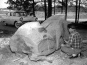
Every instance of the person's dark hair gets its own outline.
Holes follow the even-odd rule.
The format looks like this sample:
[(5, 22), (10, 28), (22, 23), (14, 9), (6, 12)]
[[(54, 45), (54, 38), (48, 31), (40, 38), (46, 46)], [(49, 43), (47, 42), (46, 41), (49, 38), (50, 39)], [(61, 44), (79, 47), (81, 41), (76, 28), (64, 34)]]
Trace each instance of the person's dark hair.
[(72, 22), (70, 25), (69, 23), (67, 27), (70, 28), (75, 29), (75, 26)]

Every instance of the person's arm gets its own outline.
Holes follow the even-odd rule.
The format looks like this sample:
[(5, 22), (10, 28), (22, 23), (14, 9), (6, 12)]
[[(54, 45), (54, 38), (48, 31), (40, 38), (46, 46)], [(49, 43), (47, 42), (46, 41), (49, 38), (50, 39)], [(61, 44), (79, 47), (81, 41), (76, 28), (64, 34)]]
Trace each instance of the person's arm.
[(70, 35), (68, 40), (64, 40), (66, 43), (66, 47), (71, 47), (73, 41), (74, 35)]
[(63, 46), (70, 47), (69, 42), (68, 40), (62, 39), (64, 40), (64, 44), (60, 45)]

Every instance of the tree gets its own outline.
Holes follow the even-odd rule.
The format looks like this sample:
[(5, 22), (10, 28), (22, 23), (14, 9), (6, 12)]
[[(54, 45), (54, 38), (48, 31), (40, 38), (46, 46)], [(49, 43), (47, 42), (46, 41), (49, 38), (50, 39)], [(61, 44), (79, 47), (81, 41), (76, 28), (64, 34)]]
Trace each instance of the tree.
[(48, 16), (49, 18), (52, 14), (52, 0), (48, 0)]
[(33, 9), (33, 5), (35, 5), (35, 3), (33, 3), (33, 0), (8, 0), (7, 3), (7, 4), (11, 5), (7, 8), (11, 9), (22, 10), (28, 13), (32, 12)]

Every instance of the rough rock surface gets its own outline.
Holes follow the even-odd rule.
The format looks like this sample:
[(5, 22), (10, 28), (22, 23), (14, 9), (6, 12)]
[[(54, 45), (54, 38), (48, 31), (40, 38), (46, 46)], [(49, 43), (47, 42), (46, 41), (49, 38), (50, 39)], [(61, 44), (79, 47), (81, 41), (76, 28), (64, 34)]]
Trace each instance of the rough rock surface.
[(49, 34), (50, 33), (56, 40), (56, 44), (57, 48), (55, 49), (58, 49), (60, 45), (59, 46), (60, 42), (60, 37), (63, 36), (64, 36), (65, 39), (68, 39), (69, 35), (69, 33), (67, 29), (67, 25), (71, 22), (65, 21), (64, 16), (65, 15), (54, 15), (50, 17), (40, 25), (44, 26), (47, 30)]
[(32, 59), (37, 57), (39, 55), (47, 55), (53, 52), (54, 52), (56, 47), (55, 48), (55, 44), (56, 46), (55, 41), (50, 34), (47, 33), (47, 29), (46, 31), (45, 28), (41, 26), (40, 25), (38, 22), (30, 22), (32, 23), (27, 23), (20, 27), (11, 38), (10, 42), (9, 42), (11, 50), (14, 52), (19, 53), (25, 53), (31, 56), (28, 58), (32, 57)]
[(31, 56), (29, 58), (31, 57), (32, 59), (34, 58), (35, 60), (37, 56), (42, 55), (47, 55), (55, 51), (56, 49), (57, 51), (60, 47), (60, 43), (63, 43), (62, 40), (63, 39), (59, 37), (64, 36), (65, 39), (67, 39), (69, 34), (67, 28), (68, 22), (64, 20), (64, 16), (60, 15), (62, 16), (57, 16), (55, 15), (49, 18), (45, 21), (41, 25), (36, 22), (27, 23), (20, 27), (12, 37), (10, 41), (10, 47), (13, 52), (20, 53), (25, 53)]

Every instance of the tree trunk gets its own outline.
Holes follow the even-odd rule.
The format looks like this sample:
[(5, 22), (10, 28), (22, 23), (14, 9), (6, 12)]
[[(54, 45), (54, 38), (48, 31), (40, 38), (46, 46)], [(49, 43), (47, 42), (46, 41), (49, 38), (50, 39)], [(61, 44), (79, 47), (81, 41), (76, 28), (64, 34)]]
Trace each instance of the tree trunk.
[(35, 16), (35, 10), (34, 3), (35, 5), (34, 0), (33, 1), (33, 16)]
[(52, 0), (48, 0), (48, 16), (49, 18), (52, 14)]
[(47, 17), (47, 11), (46, 0), (44, 0), (44, 7), (45, 17), (45, 21)]
[(76, 10), (75, 15), (76, 13), (75, 18), (75, 23), (78, 23), (78, 0), (76, 0)]

